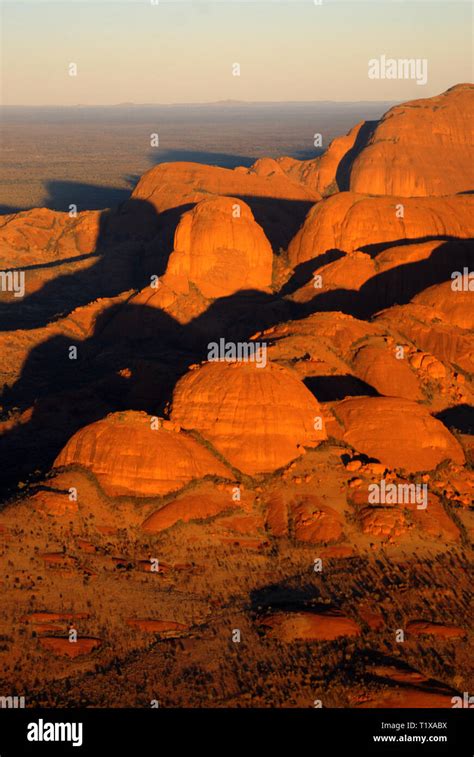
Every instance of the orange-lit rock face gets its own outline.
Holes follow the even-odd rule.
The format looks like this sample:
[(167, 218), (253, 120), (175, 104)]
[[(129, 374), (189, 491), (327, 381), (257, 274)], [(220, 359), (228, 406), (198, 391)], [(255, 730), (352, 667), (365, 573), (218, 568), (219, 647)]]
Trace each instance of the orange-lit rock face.
[(232, 499), (228, 492), (215, 491), (207, 494), (186, 494), (179, 499), (174, 500), (151, 514), (142, 525), (144, 531), (153, 533), (163, 531), (180, 522), (186, 523), (192, 520), (203, 520), (216, 515), (231, 508), (233, 504)]
[(314, 543), (331, 542), (336, 541), (343, 535), (343, 522), (341, 516), (333, 509), (320, 503), (316, 497), (309, 496), (304, 498), (292, 509), (293, 525), (295, 538), (304, 542)]
[[(462, 139), (455, 130), (471, 113), (454, 113), (466, 89), (392, 110), (377, 130), (375, 122), (360, 123), (315, 159), (265, 158), (234, 170), (189, 163), (159, 164), (140, 179), (132, 199), (116, 210), (86, 211), (75, 217), (41, 208), (5, 216), (0, 223), (0, 270), (27, 266), (25, 301), (0, 291), (0, 486), (8, 498), (0, 502), (1, 622), (0, 666), (6, 692), (29, 691), (29, 705), (149, 706), (158, 696), (162, 707), (306, 707), (321, 695), (325, 707), (452, 707), (452, 693), (470, 691), (469, 539), (474, 533), (473, 499), (474, 463), (474, 313), (471, 284), (474, 196), (461, 192), (471, 160), (456, 168)], [(245, 347), (244, 362), (214, 362), (235, 340), (267, 347), (263, 355)], [(407, 644), (394, 644), (394, 630), (402, 624)], [(424, 657), (424, 674), (412, 668), (415, 653)], [(69, 345), (78, 345), (78, 361), (69, 362)], [(171, 421), (150, 417), (165, 407)], [(62, 685), (72, 665), (75, 686)], [(433, 659), (443, 684), (431, 679)], [(242, 644), (233, 645), (235, 629), (242, 629)], [(68, 640), (71, 627), (78, 631), (78, 642)]]
[(218, 451), (234, 466), (243, 472), (251, 474), (273, 471), (304, 453), (303, 446), (316, 446), (327, 436), (323, 428), (315, 431), (315, 419), (321, 416), (318, 402), (294, 373), (278, 365), (267, 363), (265, 367), (258, 367), (256, 363), (238, 363), (212, 362), (188, 373), (178, 382), (173, 397), (171, 418), (187, 429), (195, 429), (213, 444)]
[(152, 418), (145, 413), (131, 412), (111, 414), (106, 418), (82, 429), (74, 435), (56, 459), (55, 467), (76, 465), (90, 470), (106, 493), (110, 496), (148, 496), (159, 495), (180, 489), (192, 480), (209, 475), (228, 477), (229, 472), (208, 450), (186, 435), (170, 428), (166, 421), (160, 429), (152, 429)]
[(335, 138), (322, 155), (312, 160), (301, 161), (285, 157), (279, 158), (277, 164), (288, 176), (311, 189), (315, 190), (323, 195), (337, 191), (338, 169), (344, 159), (352, 149), (359, 134), (365, 122), (360, 122), (351, 129), (346, 135)]
[(391, 329), (397, 330), (423, 350), (430, 353), (442, 361), (448, 361), (469, 372), (474, 372), (474, 337), (472, 330), (464, 329), (445, 323), (446, 319), (442, 312), (425, 305), (419, 305), (414, 302), (405, 306), (393, 307), (382, 313), (376, 319), (377, 323), (386, 325)]
[(32, 507), (36, 510), (43, 513), (58, 516), (62, 516), (75, 513), (78, 509), (77, 501), (71, 500), (67, 494), (54, 492), (40, 491), (33, 496), (31, 502)]
[(379, 665), (368, 665), (366, 670), (373, 680), (383, 682), (383, 688), (375, 694), (365, 694), (360, 701), (353, 699), (355, 707), (368, 708), (377, 708), (381, 707), (394, 708), (453, 708), (452, 690), (407, 665), (393, 665), (381, 664)]
[(399, 468), (411, 472), (431, 470), (446, 458), (460, 463), (464, 463), (464, 455), (458, 442), (440, 421), (432, 417), (422, 405), (407, 400), (384, 397), (346, 399), (335, 406), (335, 414), (342, 423), (344, 428), (343, 440), (357, 450), (377, 459), (392, 469)]
[(300, 185), (280, 172), (271, 176), (258, 174), (250, 169), (241, 168), (232, 170), (215, 166), (210, 166), (189, 162), (178, 162), (174, 163), (164, 163), (154, 167), (142, 176), (132, 194), (132, 198), (145, 200), (150, 203), (160, 212), (199, 201), (208, 198), (209, 194), (251, 197), (265, 197), (279, 199), (315, 201), (321, 197), (318, 193)]
[(364, 533), (371, 536), (384, 537), (398, 537), (406, 532), (408, 527), (406, 517), (402, 511), (394, 507), (387, 508), (373, 507), (367, 507), (361, 511), (360, 516), (361, 528)]
[(201, 201), (194, 208), (183, 215), (175, 232), (174, 249), (168, 263), (167, 274), (184, 277), (195, 284), (206, 297), (213, 298), (227, 296), (241, 289), (263, 289), (271, 285), (272, 271), (272, 249), (262, 229), (256, 222), (248, 205), (237, 198), (221, 197)]
[[(88, 257), (96, 248), (100, 225), (100, 211), (88, 211), (78, 214), (76, 218), (71, 218), (68, 213), (56, 212), (42, 207), (30, 210), (2, 217), (2, 223), (0, 227), (0, 270), (9, 270), (20, 265), (27, 270), (25, 289), (26, 295), (31, 295), (56, 276), (59, 270), (62, 274), (80, 270), (85, 270), (94, 265), (97, 259), (92, 255)], [(13, 294), (0, 290), (0, 301), (14, 301)], [(47, 267), (44, 263), (55, 264)], [(73, 264), (70, 259), (76, 259)]]
[[(418, 294), (413, 300), (414, 303), (427, 306), (433, 308), (441, 317), (444, 323), (464, 329), (474, 331), (474, 278), (471, 285), (473, 290), (465, 289), (455, 289), (457, 283), (455, 279), (431, 287)], [(465, 276), (464, 281), (467, 280)]]
[(472, 110), (474, 106), (474, 86), (465, 84), (456, 86), (438, 96), (404, 103), (389, 110), (381, 120), (368, 144), (356, 159), (351, 170), (350, 189), (355, 192), (382, 195), (397, 195), (406, 197), (446, 195), (472, 190), (474, 182), (474, 150), (472, 128)]
[(359, 251), (355, 251), (346, 254), (332, 262), (315, 269), (312, 280), (295, 292), (292, 299), (299, 302), (306, 302), (321, 294), (325, 294), (332, 290), (359, 290), (365, 283), (376, 275), (377, 269), (375, 262), (369, 255)]
[(405, 198), (401, 196), (373, 197), (352, 192), (341, 192), (318, 203), (309, 212), (303, 225), (288, 247), (292, 266), (310, 260), (329, 250), (337, 249), (349, 252), (375, 245), (393, 246), (406, 239), (415, 240), (428, 236), (468, 238), (474, 235), (474, 197), (467, 195), (443, 197)]
[(355, 374), (382, 395), (417, 400), (422, 399), (422, 393), (415, 373), (409, 366), (406, 360), (400, 360), (395, 357), (395, 349), (365, 346), (359, 350), (354, 358), (353, 369)]
[[(4, 265), (11, 266), (13, 253), (21, 254), (22, 265), (28, 265), (37, 262), (44, 262), (45, 257), (56, 261), (68, 258), (74, 253), (88, 253), (94, 251), (99, 231), (100, 211), (84, 211), (73, 218), (67, 213), (53, 211), (45, 208), (36, 208), (3, 217), (0, 229), (0, 260), (3, 271)], [(52, 254), (53, 245), (50, 243), (54, 240), (54, 254)]]
[(287, 504), (282, 496), (277, 494), (272, 496), (267, 505), (266, 522), (266, 526), (269, 532), (274, 536), (286, 536), (288, 532), (288, 509)]

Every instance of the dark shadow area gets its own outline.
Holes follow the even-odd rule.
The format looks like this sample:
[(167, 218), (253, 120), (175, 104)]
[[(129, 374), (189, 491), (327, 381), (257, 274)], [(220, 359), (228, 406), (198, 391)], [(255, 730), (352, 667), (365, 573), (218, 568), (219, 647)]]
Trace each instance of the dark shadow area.
[(232, 169), (239, 166), (250, 167), (257, 159), (253, 156), (199, 150), (171, 149), (165, 149), (157, 146), (156, 151), (149, 152), (148, 157), (152, 165), (158, 165), (163, 163), (176, 162), (192, 162)]
[(320, 402), (337, 401), (352, 396), (379, 396), (377, 391), (371, 385), (350, 374), (345, 375), (337, 375), (315, 376), (308, 377), (304, 379), (304, 383), (307, 387)]
[(257, 588), (250, 592), (250, 610), (258, 615), (263, 615), (270, 610), (281, 611), (294, 611), (311, 610), (315, 611), (329, 609), (323, 604), (321, 592), (316, 583), (311, 582), (295, 584), (295, 579), (299, 580), (300, 576), (296, 575), (283, 581)]
[(463, 434), (467, 434), (474, 435), (474, 407), (466, 404), (462, 404), (443, 410), (434, 416), (439, 420), (449, 429), (454, 429)]
[(293, 275), (291, 277), (282, 288), (280, 292), (281, 296), (285, 296), (290, 295), (310, 281), (313, 277), (314, 272), (318, 269), (345, 256), (344, 252), (335, 248), (325, 252), (308, 261), (302, 263), (295, 267)]
[[(104, 311), (97, 319), (93, 335), (84, 342), (65, 335), (55, 335), (33, 348), (26, 359), (20, 378), (12, 387), (5, 387), (0, 401), (5, 411), (32, 408), (31, 417), (0, 437), (0, 457), (3, 463), (0, 473), (0, 484), (7, 490), (13, 490), (19, 480), (24, 480), (36, 469), (47, 471), (66, 442), (78, 429), (116, 410), (141, 410), (161, 415), (170, 401), (175, 384), (191, 365), (207, 358), (209, 342), (216, 341), (224, 335), (232, 341), (248, 340), (250, 334), (292, 317), (292, 305), (272, 295), (256, 291), (242, 291), (233, 295), (215, 300), (204, 313), (184, 325), (160, 309), (146, 305), (116, 304)], [(69, 360), (71, 346), (77, 347), (77, 359)]]
[(49, 180), (45, 185), (47, 194), (41, 202), (41, 206), (57, 211), (68, 212), (72, 203), (76, 206), (78, 212), (89, 210), (100, 210), (115, 207), (130, 197), (130, 190), (125, 188), (111, 187), (71, 181)]
[(290, 242), (303, 223), (309, 211), (314, 205), (314, 201), (292, 200), (244, 195), (234, 195), (247, 203), (251, 209), (256, 221), (263, 229), (270, 243), (275, 254), (279, 254), (282, 250), (286, 250)]
[(445, 242), (449, 241), (458, 242), (463, 242), (460, 238), (450, 235), (427, 235), (427, 236), (415, 238), (404, 238), (395, 240), (391, 240), (388, 242), (375, 243), (362, 246), (359, 249), (373, 258), (388, 249), (395, 247), (402, 247), (414, 244), (421, 244), (433, 241)]
[(8, 215), (18, 213), (28, 209), (30, 208), (24, 207), (13, 206), (5, 205), (0, 205), (0, 215)]
[[(315, 574), (313, 582), (301, 574), (297, 573), (282, 580), (253, 589), (249, 595), (250, 601), (249, 610), (256, 615), (265, 615), (268, 611), (299, 612), (304, 611), (318, 613), (326, 613), (334, 616), (341, 612), (336, 605), (329, 605), (324, 602), (325, 591), (320, 591), (320, 576)], [(352, 570), (358, 565), (362, 565), (362, 559), (354, 555), (354, 557), (348, 558)]]
[[(466, 260), (468, 244), (444, 242), (427, 261), (401, 266), (375, 277), (358, 292), (330, 292), (313, 299), (312, 303), (298, 304), (284, 298), (285, 291), (273, 294), (250, 290), (213, 300), (205, 311), (183, 323), (152, 304), (115, 303), (106, 308), (96, 319), (92, 335), (83, 340), (56, 332), (29, 352), (17, 382), (4, 388), (0, 402), (5, 420), (11, 411), (27, 411), (21, 422), (5, 432), (0, 437), (0, 484), (7, 493), (33, 475), (44, 475), (68, 440), (79, 429), (117, 410), (143, 410), (154, 415), (162, 415), (168, 406), (177, 381), (191, 365), (207, 359), (209, 343), (224, 338), (234, 341), (247, 341), (250, 335), (285, 321), (297, 319), (325, 309), (349, 311), (366, 317), (400, 298), (407, 300), (431, 284), (445, 279)], [(70, 256), (70, 263), (92, 265), (49, 280), (20, 302), (4, 303), (0, 309), (1, 330), (39, 327), (92, 301), (149, 286), (151, 274), (161, 275), (166, 268), (176, 226), (182, 214), (194, 205), (184, 205), (158, 215), (153, 205), (145, 201), (128, 200), (115, 210), (101, 213), (100, 229), (94, 251), (84, 256)], [(274, 245), (292, 236), (313, 203), (243, 196)], [(323, 402), (373, 392), (372, 388), (350, 376), (309, 378), (307, 385)], [(69, 359), (71, 345), (77, 347), (77, 359)], [(43, 266), (54, 271), (54, 263), (50, 261)], [(33, 263), (31, 273), (39, 270)], [(307, 269), (297, 273), (306, 276)], [(329, 253), (338, 257), (338, 250)]]
[(460, 270), (472, 260), (473, 246), (474, 239), (441, 242), (428, 258), (400, 265), (375, 275), (362, 285), (359, 290), (337, 289), (326, 292), (322, 292), (305, 305), (307, 314), (317, 311), (340, 311), (361, 319), (369, 319), (376, 313), (394, 305), (403, 305), (408, 303), (418, 294), (430, 287), (450, 280), (453, 271)]
[(284, 156), (290, 157), (297, 160), (304, 161), (313, 160), (323, 155), (326, 151), (328, 147), (319, 148), (315, 147), (311, 149), (303, 149), (290, 151)]
[(47, 269), (56, 269), (61, 266), (85, 261), (91, 259), (100, 257), (96, 251), (90, 253), (86, 253), (68, 258), (61, 258), (60, 262), (56, 261), (51, 261), (44, 263), (39, 263), (18, 267), (9, 267), (9, 271), (31, 271)]
[[(27, 418), (0, 437), (0, 485), (12, 492), (19, 481), (28, 480), (34, 471), (47, 471), (66, 442), (80, 428), (116, 410), (132, 409), (162, 414), (171, 397), (175, 384), (192, 364), (207, 358), (209, 342), (216, 341), (223, 335), (234, 341), (247, 340), (249, 335), (298, 315), (298, 306), (277, 296), (255, 291), (243, 291), (212, 301), (207, 310), (184, 325), (157, 307), (125, 303), (111, 305), (97, 317), (92, 335), (84, 341), (65, 334), (55, 334), (33, 347), (27, 357), (18, 380), (11, 386), (5, 386), (0, 402), (6, 419), (11, 411), (28, 411)], [(67, 260), (32, 264), (27, 274), (55, 273), (66, 265), (77, 268), (46, 280), (38, 290), (18, 301), (0, 305), (1, 330), (32, 329), (43, 326), (99, 298), (112, 297), (128, 290), (139, 290), (149, 285), (151, 274), (161, 275), (166, 269), (176, 226), (182, 214), (194, 205), (189, 204), (158, 214), (149, 202), (129, 199), (116, 210), (103, 212), (100, 216), (99, 232), (94, 251), (85, 255), (70, 256)], [(306, 213), (308, 204), (260, 198), (245, 198), (256, 210), (263, 225), (271, 223), (274, 235), (278, 236), (278, 225), (291, 221), (292, 229)], [(71, 347), (77, 347), (77, 359), (69, 359)], [(292, 234), (284, 228), (279, 234)]]
[[(80, 264), (95, 259), (94, 264), (78, 270), (66, 271), (48, 279), (32, 294), (0, 304), (0, 331), (38, 328), (67, 315), (75, 309), (99, 298), (112, 297), (131, 289), (140, 289), (149, 284), (151, 275), (162, 276), (173, 248), (175, 230), (183, 213), (193, 208), (195, 203), (184, 204), (158, 214), (153, 205), (145, 200), (129, 199), (116, 209), (103, 211), (100, 216), (100, 226), (94, 252), (35, 264), (20, 269), (26, 272), (26, 288), (28, 292), (28, 275), (45, 270), (60, 271), (64, 267)], [(237, 195), (237, 199), (241, 199), (249, 205), (257, 222), (261, 225), (275, 253), (285, 248), (303, 222), (313, 202)]]
[[(66, 315), (76, 308), (87, 304), (101, 297), (113, 297), (124, 291), (143, 287), (149, 282), (152, 274), (161, 275), (166, 268), (167, 256), (153, 241), (159, 232), (159, 225), (156, 211), (152, 205), (143, 200), (130, 200), (116, 210), (106, 210), (101, 213), (96, 244), (93, 252), (26, 266), (20, 269), (25, 271), (26, 291), (28, 293), (28, 275), (44, 271), (52, 271), (53, 277), (47, 278), (39, 288), (23, 298), (0, 303), (0, 332), (18, 329), (36, 329)], [(79, 266), (95, 260), (92, 265)], [(67, 266), (77, 267), (68, 271)]]
[(344, 156), (339, 163), (336, 173), (336, 181), (339, 191), (349, 191), (350, 185), (350, 177), (353, 164), (360, 153), (367, 145), (375, 130), (379, 122), (377, 119), (373, 121), (365, 121), (362, 125), (359, 131), (353, 146)]
[(370, 463), (381, 463), (377, 458), (371, 457), (364, 453), (360, 453), (352, 454), (344, 453), (341, 455), (341, 459), (345, 467), (352, 460), (358, 460), (363, 464), (361, 465), (366, 465)]

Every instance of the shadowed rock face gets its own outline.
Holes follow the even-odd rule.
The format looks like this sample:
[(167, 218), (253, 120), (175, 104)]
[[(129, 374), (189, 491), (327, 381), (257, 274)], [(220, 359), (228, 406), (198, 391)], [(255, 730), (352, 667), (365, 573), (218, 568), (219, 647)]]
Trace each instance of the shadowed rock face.
[(352, 192), (406, 197), (425, 196), (444, 196), (472, 190), (474, 182), (474, 147), (472, 117), (474, 102), (474, 85), (461, 83), (438, 96), (409, 102), (392, 108), (380, 121), (368, 143), (353, 163), (350, 178), (350, 188)]
[[(470, 547), (473, 537), (474, 292), (470, 289), (474, 233), (467, 117), (472, 109), (472, 89), (461, 85), (440, 96), (393, 109), (379, 123), (361, 122), (313, 161), (265, 158), (234, 170), (188, 163), (161, 164), (141, 177), (131, 199), (115, 210), (70, 215), (42, 209), (6, 216), (0, 223), (0, 268), (26, 272), (25, 297), (0, 291), (0, 482), (6, 493), (0, 507), (0, 556), (3, 628), (0, 667), (9, 691), (28, 690), (30, 705), (146, 706), (158, 696), (165, 706), (312, 706), (317, 696), (328, 706), (450, 707), (453, 695), (472, 689), (468, 676), (472, 657)], [(397, 495), (424, 486), (426, 502)], [(396, 495), (373, 499), (385, 483)], [(393, 640), (397, 628), (407, 631), (404, 645)], [(73, 644), (66, 635), (72, 624), (79, 636)]]
[[(333, 140), (326, 151), (319, 157), (312, 160), (300, 161), (285, 157), (278, 159), (275, 163), (279, 170), (283, 170), (288, 176), (311, 189), (315, 190), (323, 196), (333, 194), (338, 191), (346, 191), (349, 187), (349, 178), (351, 166), (354, 159), (365, 145), (377, 122), (360, 122), (351, 129), (347, 135), (338, 137)], [(262, 161), (259, 161), (252, 167), (259, 172), (262, 170)]]

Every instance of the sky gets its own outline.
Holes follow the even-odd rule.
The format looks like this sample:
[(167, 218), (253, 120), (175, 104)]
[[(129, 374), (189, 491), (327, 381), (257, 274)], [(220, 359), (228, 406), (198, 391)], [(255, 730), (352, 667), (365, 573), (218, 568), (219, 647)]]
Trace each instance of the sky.
[[(1, 103), (9, 105), (108, 105), (126, 102), (143, 103), (183, 103), (228, 100), (262, 101), (367, 100), (402, 100), (432, 96), (459, 82), (472, 81), (472, 6), (469, 1), (393, 0), (323, 0), (320, 6), (313, 0), (192, 0), (161, 0), (155, 5), (152, 0), (96, 0), (90, 4), (77, 0), (14, 0), (4, 0), (2, 10)], [(382, 57), (427, 59), (428, 75), (426, 84), (419, 85), (415, 79), (371, 79), (368, 75), (368, 61)]]

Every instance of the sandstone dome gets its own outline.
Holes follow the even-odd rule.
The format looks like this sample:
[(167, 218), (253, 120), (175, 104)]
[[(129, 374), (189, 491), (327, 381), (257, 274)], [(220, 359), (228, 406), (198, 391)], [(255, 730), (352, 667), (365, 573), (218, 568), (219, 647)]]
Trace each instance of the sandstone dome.
[(464, 329), (474, 331), (474, 282), (472, 290), (464, 288), (459, 291), (452, 288), (456, 281), (450, 280), (441, 284), (435, 285), (419, 293), (412, 301), (416, 304), (428, 306), (432, 308), (440, 314), (444, 323)]
[(258, 174), (251, 168), (247, 169), (242, 167), (231, 169), (190, 162), (169, 162), (154, 166), (141, 177), (131, 196), (133, 200), (144, 200), (151, 204), (160, 213), (172, 208), (176, 208), (208, 198), (212, 195), (224, 195), (239, 196), (306, 201), (315, 201), (321, 198), (319, 193), (292, 180), (282, 172), (276, 172), (271, 176)]
[[(329, 292), (335, 292), (343, 290), (353, 293), (358, 291), (368, 281), (376, 276), (377, 270), (376, 264), (370, 255), (360, 251), (355, 251), (344, 254), (334, 261), (315, 268), (312, 278), (291, 295), (291, 299), (297, 302), (308, 302), (321, 295), (325, 295)], [(331, 304), (331, 310), (338, 310), (340, 306), (335, 299)], [(320, 286), (315, 286), (316, 276), (320, 277), (319, 282)]]
[(278, 159), (279, 166), (290, 178), (324, 195), (331, 194), (339, 189), (347, 188), (343, 186), (338, 187), (338, 183), (344, 184), (344, 163), (349, 160), (356, 143), (368, 126), (367, 122), (362, 121), (357, 124), (345, 135), (336, 137), (329, 145), (323, 154), (313, 159), (301, 161), (287, 157), (282, 157)]
[(375, 257), (374, 261), (377, 268), (380, 296), (387, 302), (400, 303), (409, 301), (418, 294), (426, 291), (433, 286), (450, 279), (452, 273), (457, 270), (462, 271), (464, 267), (468, 266), (473, 254), (473, 244), (470, 239), (456, 240), (447, 240), (431, 239), (430, 241), (418, 243), (407, 243), (386, 249)]
[(267, 363), (264, 368), (249, 362), (209, 362), (188, 373), (178, 382), (173, 396), (171, 419), (186, 429), (195, 429), (223, 455), (228, 462), (243, 472), (252, 475), (276, 470), (304, 453), (304, 446), (314, 447), (327, 437), (323, 425), (321, 430), (315, 430), (315, 418), (321, 415), (319, 404), (312, 394), (293, 372), (277, 364)]
[(272, 158), (264, 157), (256, 160), (254, 164), (250, 167), (250, 171), (258, 176), (264, 177), (279, 176), (277, 175), (283, 176), (285, 173), (280, 165), (278, 160)]
[[(35, 208), (30, 210), (3, 216), (0, 228), (0, 271), (10, 270), (13, 261), (17, 261), (24, 270), (28, 270), (28, 284), (27, 295), (31, 296), (55, 278), (59, 264), (62, 273), (84, 271), (93, 266), (96, 260), (91, 254), (96, 248), (100, 232), (100, 211), (84, 211), (71, 218), (68, 213), (52, 211), (46, 208)], [(13, 295), (0, 287), (0, 302), (12, 300)]]
[(358, 250), (366, 251), (372, 245), (379, 245), (384, 249), (401, 243), (405, 240), (414, 240), (432, 237), (441, 239), (445, 237), (470, 238), (474, 232), (473, 212), (474, 208), (474, 198), (469, 195), (454, 195), (442, 198), (433, 197), (405, 198), (399, 196), (376, 197), (350, 192), (341, 192), (319, 202), (309, 211), (303, 225), (291, 242), (288, 250), (290, 262), (294, 266), (312, 259), (329, 250), (338, 249), (347, 252)]
[[(473, 243), (471, 239), (441, 239), (433, 235), (427, 242), (414, 242), (408, 239), (392, 246), (386, 246), (384, 242), (379, 245), (385, 249), (377, 254), (377, 242), (373, 251), (369, 248), (369, 253), (360, 251), (331, 253), (335, 258), (331, 262), (318, 265), (318, 257), (314, 262), (313, 276), (317, 274), (321, 277), (321, 286), (316, 289), (312, 278), (290, 296), (292, 300), (305, 302), (334, 289), (360, 291), (359, 305), (367, 312), (374, 312), (395, 303), (406, 303), (419, 293), (450, 278), (454, 272), (461, 274), (470, 263), (473, 253)], [(468, 312), (468, 302), (462, 292), (450, 303), (461, 313), (463, 309)], [(332, 300), (331, 306), (338, 307), (337, 300)], [(461, 283), (458, 287), (466, 289), (466, 285)], [(446, 297), (446, 305), (450, 301)], [(468, 233), (472, 230), (466, 227)]]
[[(447, 317), (441, 311), (427, 305), (418, 304), (415, 300), (407, 305), (390, 307), (375, 317), (374, 322), (392, 331), (397, 331), (415, 344), (418, 348), (431, 354), (444, 363), (451, 363), (456, 370), (460, 368), (469, 373), (474, 373), (474, 334), (472, 330), (450, 324)], [(462, 298), (465, 293), (451, 293), (458, 295)]]
[(379, 195), (397, 195), (406, 197), (446, 195), (469, 191), (474, 188), (474, 147), (473, 132), (474, 102), (474, 85), (462, 84), (451, 88), (439, 96), (407, 102), (390, 109), (380, 121), (368, 143), (355, 160), (351, 168), (350, 189), (355, 192)]
[(353, 370), (356, 376), (376, 390), (379, 394), (387, 396), (418, 400), (423, 398), (416, 374), (409, 366), (406, 360), (400, 360), (396, 358), (394, 349), (389, 349), (385, 347), (366, 345), (358, 350), (353, 361)]
[(335, 406), (335, 415), (342, 424), (344, 429), (343, 440), (360, 452), (375, 458), (388, 467), (394, 469), (399, 468), (409, 472), (414, 472), (434, 469), (442, 460), (449, 459), (461, 464), (465, 462), (461, 447), (455, 438), (441, 422), (431, 416), (425, 407), (410, 400), (387, 397), (345, 399)]
[(110, 496), (157, 496), (180, 489), (191, 481), (209, 475), (231, 477), (230, 471), (206, 449), (192, 438), (181, 432), (167, 421), (160, 421), (160, 429), (152, 428), (152, 417), (143, 412), (128, 411), (123, 413), (114, 413), (79, 430), (69, 441), (56, 459), (53, 467), (74, 465), (91, 471), (106, 494)]
[(263, 230), (255, 220), (249, 206), (240, 199), (229, 197), (216, 197), (200, 201), (193, 209), (182, 216), (176, 229), (174, 240), (174, 249), (168, 262), (167, 275), (184, 276), (198, 287), (204, 296), (211, 298), (222, 297), (243, 289), (263, 289), (270, 286), (272, 278), (272, 248)]

